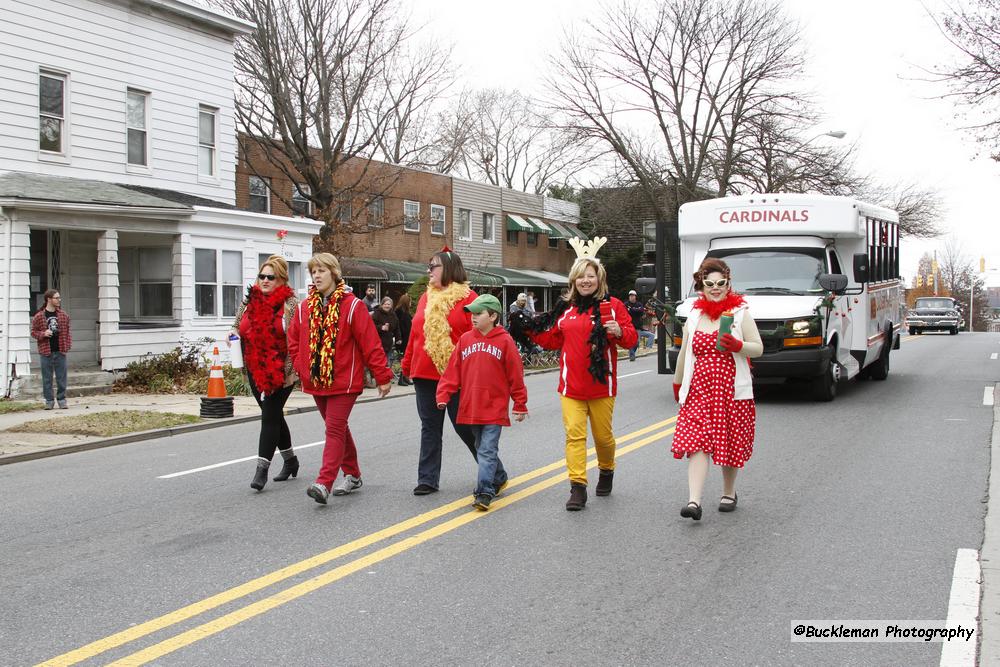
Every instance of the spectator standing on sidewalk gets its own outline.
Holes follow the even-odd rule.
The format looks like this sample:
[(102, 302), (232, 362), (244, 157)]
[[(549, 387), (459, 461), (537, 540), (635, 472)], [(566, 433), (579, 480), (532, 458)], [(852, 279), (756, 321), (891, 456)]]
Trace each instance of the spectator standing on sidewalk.
[[(346, 291), (339, 262), (331, 253), (318, 253), (309, 260), (308, 267), (313, 282), (308, 295), (296, 308), (288, 333), (288, 351), (305, 393), (313, 396), (325, 424), (325, 441), (321, 467), (315, 483), (307, 489), (307, 495), (319, 503), (326, 505), (329, 495), (344, 495), (361, 488), (362, 484), (356, 445), (348, 425), (350, 413), (363, 388), (362, 367), (368, 367), (376, 378), (379, 396), (384, 397), (390, 392), (392, 378), (372, 318), (364, 308), (363, 302)], [(342, 469), (344, 476), (335, 487), (334, 482)]]
[[(67, 383), (67, 355), (72, 345), (70, 317), (61, 307), (61, 295), (58, 290), (48, 289), (44, 294), (44, 306), (33, 317), (31, 323), (31, 335), (37, 342), (40, 359), (43, 393), (46, 410), (52, 410), (57, 402), (60, 409), (68, 409), (66, 397)], [(55, 374), (56, 390), (53, 394), (53, 374)]]
[(513, 399), (515, 420), (521, 422), (527, 415), (527, 392), (524, 382), (524, 370), (516, 344), (500, 323), (502, 306), (495, 296), (487, 294), (478, 297), (464, 309), (472, 314), (474, 328), (460, 338), (437, 388), (437, 408), (443, 412), (455, 391), (462, 390), (457, 421), (470, 426), (476, 438), (478, 461), (478, 473), (474, 504), (477, 509), (487, 511), (493, 500), (507, 484), (508, 476), (499, 457), (499, 440), (502, 426), (511, 426), (507, 408)]
[(376, 288), (374, 284), (370, 283), (366, 285), (366, 293), (363, 302), (370, 314), (374, 313), (379, 304), (379, 302), (376, 296)]
[(399, 339), (400, 335), (399, 328), (399, 321), (393, 309), (393, 302), (391, 297), (385, 296), (382, 300), (379, 306), (372, 314), (373, 320), (380, 339), (383, 350), (387, 360), (387, 364), (391, 367), (391, 356), (395, 341)]
[[(723, 260), (707, 257), (694, 275), (695, 289), (701, 293), (685, 323), (673, 384), (675, 398), (681, 406), (671, 450), (675, 458), (688, 457), (689, 502), (679, 511), (682, 517), (700, 520), (702, 515), (701, 498), (710, 462), (722, 467), (723, 491), (718, 508), (719, 512), (733, 512), (736, 508), (738, 499), (735, 488), (737, 474), (752, 454), (755, 431), (755, 407), (750, 369), (747, 359), (762, 355), (763, 346), (757, 327), (742, 296), (732, 291), (730, 269)], [(719, 336), (721, 317), (727, 310), (733, 314), (731, 333)]]
[[(281, 455), (283, 463), (281, 470), (273, 479), (279, 482), (298, 475), (299, 462), (293, 451), (289, 429), (284, 416), (284, 407), (297, 379), (288, 352), (287, 332), (298, 301), (288, 283), (288, 263), (281, 255), (271, 255), (260, 267), (256, 281), (250, 288), (236, 316), (232, 332), (238, 333), (244, 361), (244, 368), (251, 391), (261, 410), (261, 420), (256, 471), (250, 485), (254, 489), (261, 491), (267, 482), (268, 471), (276, 449)], [(232, 345), (227, 337), (227, 345)]]
[(624, 305), (630, 316), (633, 326), (637, 332), (639, 337), (637, 340), (636, 345), (629, 349), (629, 361), (634, 362), (636, 358), (636, 354), (641, 341), (644, 348), (651, 344), (655, 339), (655, 335), (644, 327), (644, 323), (646, 316), (646, 309), (645, 305), (638, 301), (638, 296), (636, 290), (631, 290), (628, 295), (628, 300)]
[[(409, 340), (412, 323), (412, 315), (410, 311), (411, 305), (411, 298), (407, 293), (403, 293), (398, 299), (395, 312), (399, 322), (400, 334), (397, 344), (396, 351), (401, 359), (405, 351)], [(400, 386), (409, 386), (413, 384), (401, 369), (398, 384)]]
[[(444, 413), (437, 409), (436, 395), (438, 383), (459, 338), (472, 328), (470, 314), (463, 309), (478, 296), (469, 286), (467, 274), (460, 257), (446, 246), (442, 250), (432, 256), (428, 265), (429, 280), (427, 290), (420, 298), (412, 324), (411, 333), (402, 363), (402, 373), (412, 379), (415, 391), (417, 412), (421, 422), (420, 449), (417, 485), (413, 490), (414, 495), (427, 495), (438, 491), (442, 459)], [(477, 456), (475, 435), (467, 425), (457, 423), (460, 395), (456, 391), (447, 405), (447, 413), (455, 430), (473, 456)]]
[(516, 339), (525, 330), (532, 340), (545, 349), (561, 349), (558, 391), (561, 396), (562, 413), (566, 436), (566, 461), (571, 488), (566, 507), (569, 511), (583, 510), (587, 500), (587, 423), (589, 419), (597, 454), (599, 473), (596, 495), (605, 497), (611, 493), (615, 466), (615, 440), (611, 423), (617, 390), (617, 347), (632, 348), (638, 337), (623, 303), (608, 294), (606, 270), (593, 253), (605, 242), (592, 243), (575, 262), (570, 272), (568, 301), (560, 300), (552, 311), (529, 318), (511, 318)]

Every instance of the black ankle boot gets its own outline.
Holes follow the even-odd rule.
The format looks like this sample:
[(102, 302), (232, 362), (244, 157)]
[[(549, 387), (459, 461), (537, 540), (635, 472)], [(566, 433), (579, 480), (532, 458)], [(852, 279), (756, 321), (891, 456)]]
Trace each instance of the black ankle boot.
[(258, 462), (256, 471), (250, 486), (254, 489), (259, 491), (263, 489), (267, 481), (267, 477), (269, 466), (269, 462), (259, 461)]
[(284, 462), (279, 474), (272, 479), (277, 482), (285, 481), (290, 477), (297, 477), (297, 473), (299, 469), (299, 463), (297, 456), (293, 456)]
[(578, 511), (583, 509), (587, 501), (587, 489), (586, 485), (578, 483), (571, 483), (571, 492), (570, 497), (565, 506), (567, 511)]
[(599, 479), (595, 491), (595, 495), (600, 496), (607, 496), (611, 494), (613, 483), (614, 471), (601, 469), (599, 472)]

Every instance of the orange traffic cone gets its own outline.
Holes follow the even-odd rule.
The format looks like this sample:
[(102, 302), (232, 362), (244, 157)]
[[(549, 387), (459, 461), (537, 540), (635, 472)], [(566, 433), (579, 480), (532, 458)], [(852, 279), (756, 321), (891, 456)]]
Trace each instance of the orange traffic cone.
[(224, 398), (227, 396), (223, 372), (220, 362), (218, 346), (213, 349), (213, 364), (210, 371), (207, 393), (207, 398)]

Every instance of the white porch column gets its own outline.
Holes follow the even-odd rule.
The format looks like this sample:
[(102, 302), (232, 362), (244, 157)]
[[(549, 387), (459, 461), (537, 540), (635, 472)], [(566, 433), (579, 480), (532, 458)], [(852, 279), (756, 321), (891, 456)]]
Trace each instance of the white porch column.
[(107, 230), (98, 237), (97, 246), (98, 290), (98, 318), (99, 336), (97, 354), (104, 370), (113, 370), (103, 361), (111, 356), (105, 353), (105, 346), (109, 337), (119, 331), (120, 313), (119, 291), (118, 230)]
[(30, 321), (31, 317), (30, 290), (30, 234), (28, 224), (17, 220), (13, 212), (8, 212), (8, 216), (0, 216), (0, 254), (7, 263), (9, 268), (6, 276), (0, 275), (0, 351), (3, 355), (0, 373), (0, 396), (5, 395), (9, 388), (15, 396), (18, 388), (11, 384), (13, 377), (12, 370), (20, 379), (30, 375)]
[(180, 323), (182, 331), (186, 330), (192, 325), (194, 314), (194, 295), (193, 252), (190, 234), (177, 234), (173, 244), (173, 281), (172, 285), (173, 311), (173, 319)]

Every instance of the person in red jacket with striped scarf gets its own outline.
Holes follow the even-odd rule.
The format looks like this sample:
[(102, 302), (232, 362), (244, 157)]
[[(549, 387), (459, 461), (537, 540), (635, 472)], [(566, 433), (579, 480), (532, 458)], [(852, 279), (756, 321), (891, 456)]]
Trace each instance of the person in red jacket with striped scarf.
[[(605, 497), (611, 493), (615, 466), (615, 440), (612, 427), (612, 417), (617, 389), (617, 347), (629, 349), (636, 343), (638, 336), (627, 310), (621, 301), (609, 295), (605, 268), (593, 254), (579, 257), (568, 275), (569, 293), (566, 300), (560, 299), (552, 312), (532, 317), (522, 314), (511, 317), (511, 328), (516, 337), (528, 334), (531, 340), (546, 349), (560, 349), (558, 391), (561, 396), (563, 419), (566, 432), (566, 462), (572, 490), (565, 508), (571, 512), (583, 509), (587, 501), (587, 423), (589, 419), (597, 453), (599, 473), (596, 495)], [(601, 242), (590, 251), (595, 253)]]
[[(307, 490), (307, 495), (319, 503), (326, 504), (329, 494), (344, 495), (362, 487), (362, 482), (355, 443), (348, 425), (348, 419), (355, 402), (364, 388), (362, 367), (367, 366), (376, 380), (380, 398), (389, 394), (393, 374), (389, 368), (374, 324), (364, 303), (346, 289), (339, 262), (331, 253), (318, 253), (309, 260), (308, 266), (313, 282), (308, 295), (297, 307), (288, 330), (288, 352), (305, 392), (313, 396), (326, 427), (326, 436), (321, 467), (315, 483)], [(342, 469), (344, 474), (342, 481), (333, 489), (333, 484)]]

